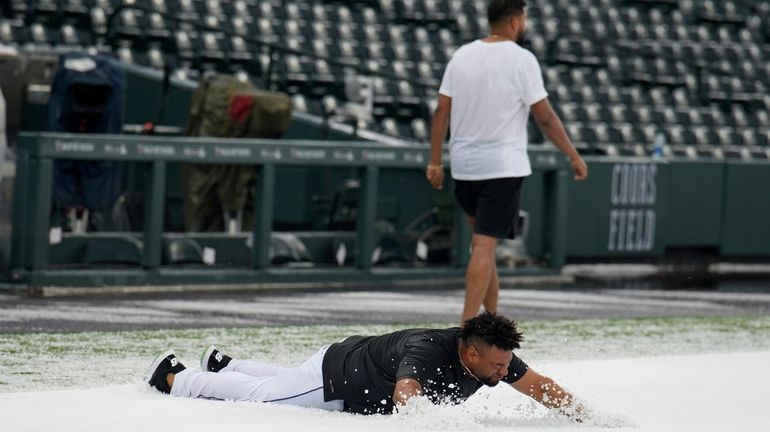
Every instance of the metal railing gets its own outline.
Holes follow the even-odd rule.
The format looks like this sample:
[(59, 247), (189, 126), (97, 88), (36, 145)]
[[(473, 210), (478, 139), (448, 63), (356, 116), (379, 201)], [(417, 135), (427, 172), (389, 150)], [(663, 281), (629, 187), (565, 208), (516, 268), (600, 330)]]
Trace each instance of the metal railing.
[[(289, 282), (330, 282), (342, 280), (376, 281), (391, 278), (407, 279), (461, 277), (468, 260), (471, 233), (466, 223), (454, 223), (452, 260), (448, 267), (373, 268), (371, 257), (375, 248), (375, 222), (380, 186), (380, 170), (388, 169), (422, 170), (430, 152), (425, 147), (395, 147), (364, 142), (331, 142), (227, 139), (37, 133), (22, 133), (19, 149), (10, 264), (13, 281), (33, 286), (48, 285), (90, 286), (97, 285), (139, 285)], [(54, 160), (114, 161), (143, 164), (144, 173), (143, 232), (130, 234), (141, 243), (141, 267), (104, 270), (94, 266), (77, 269), (51, 268), (49, 259), (51, 248), (51, 209)], [(233, 269), (164, 266), (163, 261), (163, 231), (167, 170), (170, 163), (195, 163), (253, 165), (257, 171), (254, 193), (254, 215), (249, 266)], [(283, 166), (356, 168), (361, 182), (355, 233), (356, 259), (355, 268), (336, 268), (284, 269), (271, 266), (269, 254), (276, 196), (276, 168)], [(531, 150), (532, 165), (544, 178), (543, 205), (550, 221), (543, 236), (548, 238), (547, 267), (515, 270), (521, 274), (558, 272), (565, 260), (567, 166), (555, 150)], [(463, 221), (462, 211), (455, 205), (454, 221)]]

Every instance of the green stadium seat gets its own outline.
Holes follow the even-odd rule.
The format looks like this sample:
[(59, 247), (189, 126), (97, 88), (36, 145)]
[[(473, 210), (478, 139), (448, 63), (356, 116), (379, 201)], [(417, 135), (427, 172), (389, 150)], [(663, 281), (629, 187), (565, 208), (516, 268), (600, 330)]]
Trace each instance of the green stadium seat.
[(76, 28), (70, 24), (66, 24), (61, 27), (61, 33), (60, 40), (62, 44), (68, 46), (68, 47), (84, 49), (91, 45), (91, 40), (90, 33)]
[(10, 46), (23, 46), (29, 42), (29, 31), (22, 22), (15, 20), (2, 20), (0, 23), (0, 42)]
[(148, 26), (147, 20), (143, 12), (130, 9), (125, 9), (121, 11), (116, 23), (114, 34), (118, 40), (117, 45), (124, 41), (130, 42), (132, 46), (138, 46), (144, 43), (144, 31)]
[(52, 47), (59, 44), (60, 39), (58, 35), (51, 30), (40, 23), (35, 23), (30, 26), (29, 42), (39, 47)]
[(61, 24), (62, 12), (57, 1), (55, 0), (38, 0), (31, 3), (28, 9), (27, 20), (27, 24), (40, 23), (50, 26), (57, 26)]
[(411, 129), (411, 138), (412, 138), (421, 143), (430, 143), (430, 127), (424, 119), (416, 118), (411, 121), (410, 125)]
[(65, 23), (74, 25), (77, 29), (88, 30), (90, 31), (91, 25), (90, 6), (89, 8), (90, 2), (86, 0), (62, 0), (61, 11), (62, 15), (62, 19)]
[[(640, 140), (648, 146), (659, 124), (671, 128), (672, 145), (692, 156), (694, 147), (727, 145), (732, 142), (768, 147), (765, 131), (770, 128), (768, 86), (770, 71), (770, 3), (741, 0), (555, 0), (551, 2), (532, 2), (529, 8), (530, 28), (527, 46), (537, 54), (551, 98), (567, 124), (575, 122), (573, 130), (584, 147), (599, 139), (602, 151), (637, 153)], [(376, 80), (375, 116), (379, 119), (392, 119), (388, 127), (372, 127), (420, 140), (422, 124), (429, 123), (432, 104), (447, 61), (459, 46), (486, 33), (485, 0), (375, 0), (306, 2), (295, 0), (141, 0), (155, 14), (125, 9), (112, 31), (118, 39), (108, 40), (107, 17), (118, 7), (135, 3), (129, 0), (43, 0), (11, 2), (13, 18), (0, 20), (0, 42), (19, 47), (73, 49), (110, 45), (121, 58), (157, 68), (176, 67), (176, 74), (195, 78), (205, 69), (246, 73), (256, 78), (263, 70), (259, 48), (246, 39), (257, 37), (334, 59), (430, 84), (429, 88), (382, 78)], [(323, 60), (281, 57), (274, 72), (284, 88), (301, 97), (306, 111), (320, 113), (344, 103), (343, 80), (346, 71)], [(196, 29), (194, 24), (179, 24), (160, 15), (165, 13), (221, 30), (216, 32)], [(533, 141), (541, 139), (536, 128), (530, 128)], [(726, 127), (740, 132), (726, 135)], [(225, 28), (236, 35), (224, 35)]]
[(770, 128), (767, 128), (762, 131), (759, 132), (757, 136), (758, 146), (762, 146), (770, 148)]

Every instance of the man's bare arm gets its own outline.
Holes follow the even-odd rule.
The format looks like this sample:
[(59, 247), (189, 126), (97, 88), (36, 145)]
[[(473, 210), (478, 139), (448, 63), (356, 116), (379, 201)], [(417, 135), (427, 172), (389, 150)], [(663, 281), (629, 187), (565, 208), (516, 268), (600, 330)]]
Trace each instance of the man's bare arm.
[(441, 190), (443, 187), (444, 173), (442, 165), (443, 144), (446, 137), (449, 121), (451, 111), (452, 99), (447, 96), (439, 94), (437, 107), (434, 116), (431, 131), (431, 148), (429, 165), (426, 170), (426, 176), (431, 185), (434, 189)]
[(587, 166), (573, 145), (567, 134), (561, 121), (546, 98), (536, 103), (531, 106), (531, 111), (539, 127), (546, 137), (561, 151), (569, 157), (573, 169), (575, 173), (575, 179), (580, 181), (585, 180), (588, 176), (588, 170)]
[(550, 378), (540, 374), (530, 368), (521, 379), (511, 384), (512, 387), (523, 394), (531, 397), (547, 407), (558, 409), (564, 414), (577, 420), (579, 422), (586, 413), (584, 407), (575, 401), (574, 396), (563, 388)]
[(410, 398), (417, 396), (422, 395), (422, 386), (416, 379), (405, 378), (397, 381), (392, 398), (394, 402), (397, 406), (405, 405)]

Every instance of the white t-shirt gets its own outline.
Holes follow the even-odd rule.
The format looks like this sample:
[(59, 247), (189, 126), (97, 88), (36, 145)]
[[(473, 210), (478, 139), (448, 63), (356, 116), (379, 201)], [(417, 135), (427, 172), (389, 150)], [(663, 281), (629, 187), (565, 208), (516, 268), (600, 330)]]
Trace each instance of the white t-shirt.
[(489, 43), (478, 40), (458, 48), (447, 66), (441, 85), (439, 93), (452, 99), (451, 120), (450, 155), (452, 178), (462, 180), (481, 180), (511, 177), (524, 177), (532, 173), (527, 151), (527, 124), (531, 105), (544, 99), (549, 95), (545, 90), (540, 66), (534, 55), (514, 42), (497, 42)]

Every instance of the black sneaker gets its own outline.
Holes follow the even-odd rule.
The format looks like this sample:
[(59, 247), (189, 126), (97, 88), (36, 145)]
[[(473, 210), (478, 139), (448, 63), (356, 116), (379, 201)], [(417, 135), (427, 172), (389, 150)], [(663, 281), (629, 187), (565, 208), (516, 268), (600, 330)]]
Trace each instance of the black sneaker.
[(201, 357), (201, 368), (203, 371), (214, 372), (218, 372), (229, 364), (232, 359), (231, 357), (224, 354), (214, 345), (210, 345), (203, 353)]
[(166, 378), (169, 373), (177, 374), (186, 368), (176, 357), (174, 350), (167, 350), (157, 355), (148, 369), (145, 380), (149, 385), (164, 393), (170, 393), (171, 389), (168, 384)]

